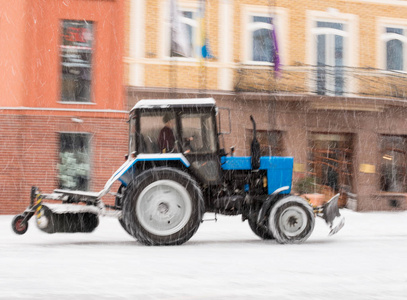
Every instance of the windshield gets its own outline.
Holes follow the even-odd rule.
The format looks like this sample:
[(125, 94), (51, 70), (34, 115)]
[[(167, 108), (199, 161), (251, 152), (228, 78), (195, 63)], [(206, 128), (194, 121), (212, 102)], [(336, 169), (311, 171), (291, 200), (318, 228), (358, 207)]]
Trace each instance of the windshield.
[(192, 153), (201, 154), (212, 153), (216, 151), (216, 144), (214, 124), (212, 116), (210, 113), (195, 113), (187, 114), (185, 113), (181, 115), (182, 133), (183, 147), (184, 153)]
[(155, 111), (153, 112), (147, 111), (140, 113), (140, 120), (139, 124), (140, 128), (140, 135), (137, 141), (139, 144), (137, 148), (139, 153), (171, 153), (196, 154), (204, 154), (216, 152), (217, 147), (213, 117), (211, 113), (193, 113), (189, 111), (177, 112), (169, 110), (163, 111)]
[(177, 139), (177, 124), (174, 111), (164, 111), (162, 112), (144, 112), (140, 114), (140, 144), (138, 148), (140, 153), (175, 153), (181, 151)]

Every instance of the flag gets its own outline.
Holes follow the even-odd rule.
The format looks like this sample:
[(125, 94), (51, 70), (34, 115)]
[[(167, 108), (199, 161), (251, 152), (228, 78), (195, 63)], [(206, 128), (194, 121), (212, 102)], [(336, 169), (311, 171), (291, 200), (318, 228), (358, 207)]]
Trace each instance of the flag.
[(200, 58), (213, 58), (213, 57), (210, 50), (209, 43), (208, 39), (206, 35), (205, 20), (205, 6), (206, 0), (200, 0), (200, 2), (198, 14), (197, 18), (198, 26), (198, 30), (197, 39), (195, 47), (197, 55)]
[(186, 57), (191, 57), (191, 52), (187, 30), (184, 23), (180, 21), (182, 16), (177, 5), (176, 0), (170, 0), (170, 17), (171, 25), (170, 23), (171, 29), (171, 55), (176, 54)]
[(281, 75), (280, 72), (280, 60), (278, 43), (276, 33), (275, 27), (273, 24), (273, 19), (270, 20), (272, 26), (271, 33), (272, 44), (275, 46), (271, 48), (272, 51), (274, 47), (274, 51), (272, 54), (272, 57), (274, 65), (275, 76), (278, 77)]

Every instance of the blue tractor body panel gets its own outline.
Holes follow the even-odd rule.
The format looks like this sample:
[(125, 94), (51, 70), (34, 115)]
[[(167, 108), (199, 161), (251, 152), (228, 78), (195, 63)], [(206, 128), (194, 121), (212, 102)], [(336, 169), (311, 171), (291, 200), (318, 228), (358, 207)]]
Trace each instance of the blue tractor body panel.
[[(275, 190), (284, 186), (288, 186), (291, 188), (281, 193), (285, 194), (289, 194), (291, 191), (292, 176), (293, 166), (293, 157), (260, 157), (260, 170), (267, 170), (268, 194), (270, 194), (275, 191)], [(252, 170), (251, 161), (251, 157), (225, 157), (227, 156), (221, 158), (221, 164), (223, 170)]]
[[(275, 190), (284, 186), (288, 186), (291, 188), (281, 193), (288, 195), (291, 191), (292, 176), (293, 166), (293, 157), (260, 157), (260, 166), (259, 170), (266, 170), (267, 172), (268, 194), (272, 194)], [(191, 165), (186, 158), (181, 154), (152, 154), (146, 155), (141, 154), (135, 159), (124, 164), (114, 176), (123, 184), (127, 186), (131, 179), (134, 172), (133, 167), (139, 162), (154, 161), (158, 162), (169, 161), (179, 161), (187, 168)], [(225, 156), (221, 158), (221, 166), (223, 170), (246, 170), (248, 171), (252, 169), (251, 162), (251, 157), (231, 157)]]
[(115, 175), (121, 183), (126, 187), (132, 179), (134, 172), (134, 168), (137, 163), (144, 162), (159, 162), (178, 161), (183, 164), (187, 169), (190, 165), (189, 161), (180, 153), (174, 154), (141, 154), (137, 156), (134, 160), (127, 161), (119, 170)]

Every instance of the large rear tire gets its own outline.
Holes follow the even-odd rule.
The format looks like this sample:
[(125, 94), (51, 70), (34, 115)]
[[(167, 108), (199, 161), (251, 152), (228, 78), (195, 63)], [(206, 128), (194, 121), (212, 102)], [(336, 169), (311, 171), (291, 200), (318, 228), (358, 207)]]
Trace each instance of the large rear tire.
[(269, 217), (269, 226), (271, 231), (277, 242), (282, 244), (293, 243), (301, 243), (306, 241), (309, 237), (314, 229), (315, 219), (312, 207), (303, 198), (296, 196), (288, 196), (278, 201), (272, 208)]
[(125, 192), (123, 200), (123, 216), (125, 224), (131, 235), (145, 245), (177, 245), (182, 244), (189, 240), (196, 232), (201, 222), (204, 212), (204, 203), (202, 193), (195, 181), (186, 173), (172, 168), (163, 167), (148, 170), (138, 175), (134, 181), (130, 183)]

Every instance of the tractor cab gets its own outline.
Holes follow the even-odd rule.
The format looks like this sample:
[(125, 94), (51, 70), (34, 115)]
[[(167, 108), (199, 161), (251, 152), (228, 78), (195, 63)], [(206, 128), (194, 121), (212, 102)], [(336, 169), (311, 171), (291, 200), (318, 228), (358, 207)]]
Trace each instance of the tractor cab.
[(130, 117), (130, 134), (129, 141), (130, 153), (135, 157), (140, 155), (154, 157), (153, 167), (155, 166), (168, 165), (168, 158), (184, 156), (190, 164), (189, 170), (204, 183), (209, 184), (215, 184), (219, 182), (221, 178), (221, 170), (219, 156), (219, 149), (216, 124), (216, 110), (215, 101), (209, 97), (204, 99), (185, 99), (163, 100), (142, 100), (137, 103), (131, 112)]

